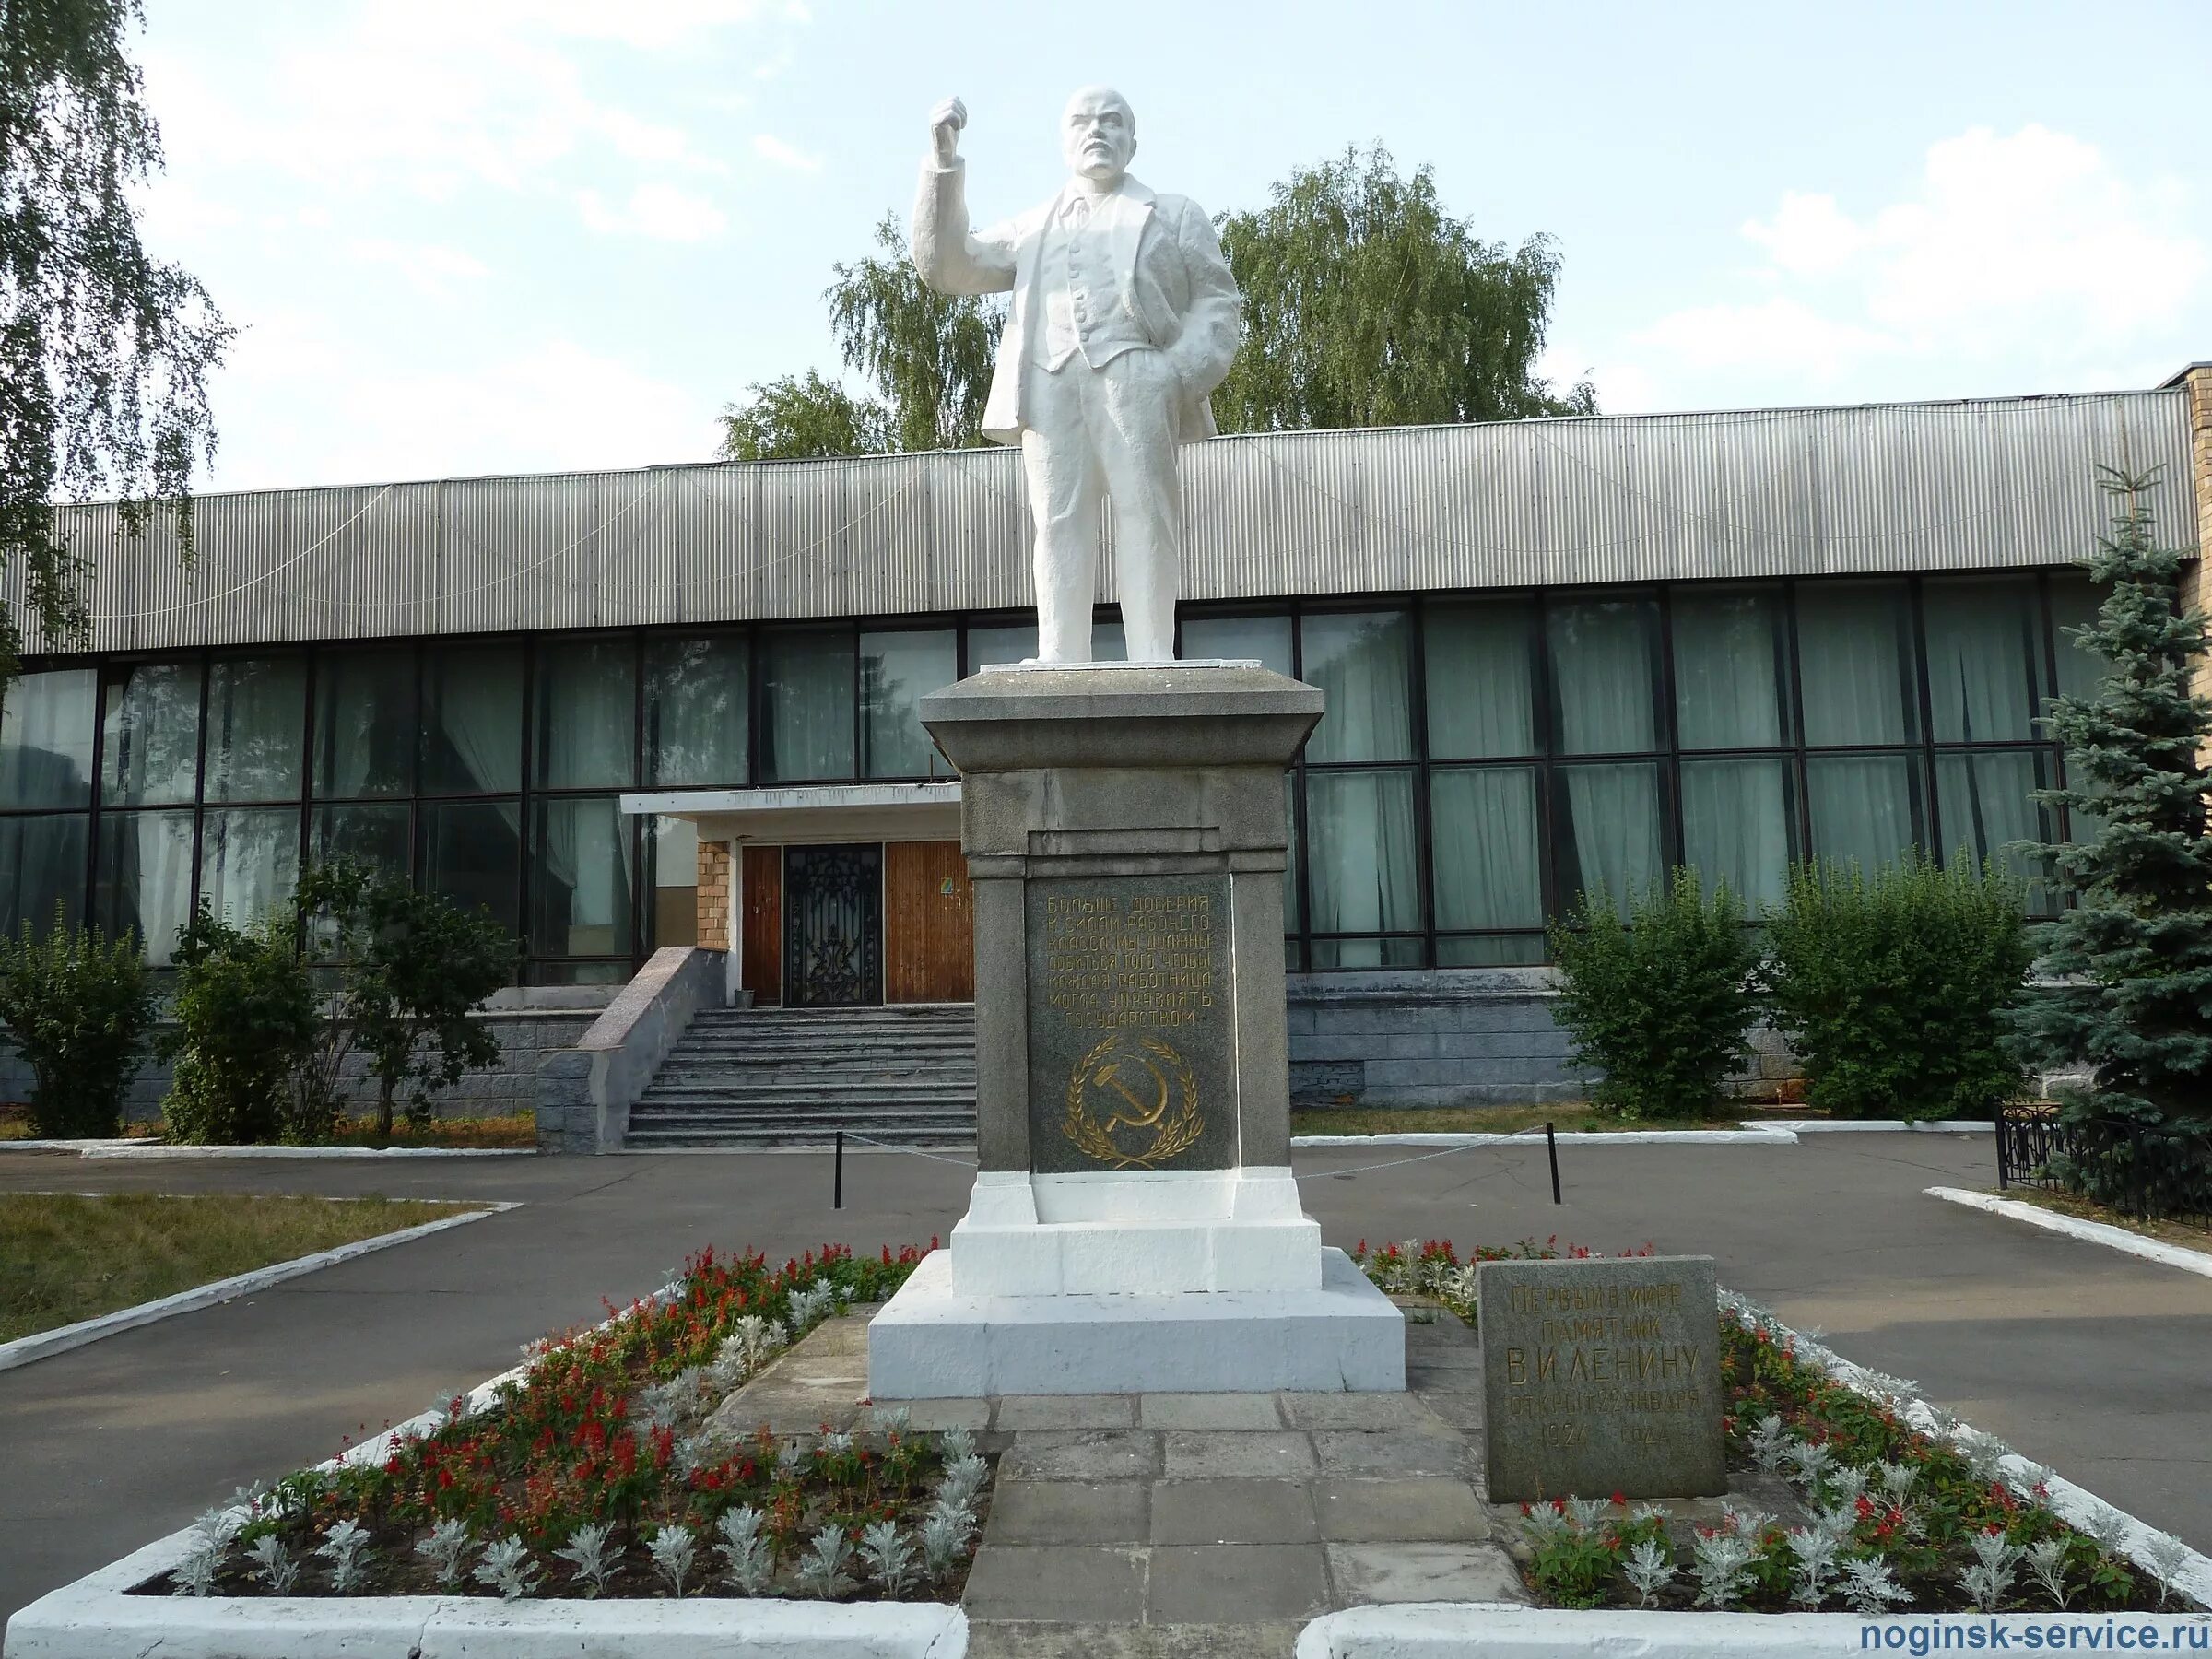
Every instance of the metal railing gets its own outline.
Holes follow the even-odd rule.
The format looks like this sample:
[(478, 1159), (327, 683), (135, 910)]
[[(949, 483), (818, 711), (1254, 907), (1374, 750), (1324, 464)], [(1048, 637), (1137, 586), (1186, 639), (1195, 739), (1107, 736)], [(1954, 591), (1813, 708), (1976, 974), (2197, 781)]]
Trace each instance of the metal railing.
[(1999, 1188), (2030, 1187), (2098, 1202), (2141, 1220), (2162, 1219), (2212, 1229), (2212, 1134), (2113, 1118), (2064, 1117), (2059, 1107), (2041, 1104), (2005, 1106), (1995, 1121)]

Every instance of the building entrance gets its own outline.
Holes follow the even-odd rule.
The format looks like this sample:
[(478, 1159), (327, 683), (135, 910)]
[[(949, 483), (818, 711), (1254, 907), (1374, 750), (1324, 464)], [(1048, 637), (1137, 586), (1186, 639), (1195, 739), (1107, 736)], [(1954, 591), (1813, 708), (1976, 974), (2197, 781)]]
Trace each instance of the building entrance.
[(882, 847), (877, 842), (786, 847), (782, 902), (784, 1003), (791, 1007), (870, 1006), (883, 1002), (882, 946)]

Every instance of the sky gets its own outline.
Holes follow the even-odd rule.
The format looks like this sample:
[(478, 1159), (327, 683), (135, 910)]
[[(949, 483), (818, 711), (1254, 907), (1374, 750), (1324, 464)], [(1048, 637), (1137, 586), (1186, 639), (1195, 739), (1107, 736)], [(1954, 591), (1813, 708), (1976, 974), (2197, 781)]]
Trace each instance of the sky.
[(1444, 204), (1490, 241), (1552, 235), (1564, 263), (1542, 371), (1594, 381), (1605, 414), (1944, 398), (2147, 387), (2212, 353), (2212, 183), (2202, 124), (2212, 11), (2202, 0), (1812, 5), (1415, 4), (868, 4), (850, 0), (151, 0), (137, 52), (168, 160), (143, 202), (148, 247), (198, 274), (241, 334), (213, 390), (221, 448), (201, 488), (241, 488), (637, 465), (711, 457), (721, 409), (756, 382), (838, 363), (821, 298), (835, 264), (869, 252), (876, 221), (908, 210), (935, 101), (965, 99), (971, 206), (981, 221), (1020, 210), (1058, 188), (1057, 112), (1077, 85), (1114, 84), (1138, 115), (1137, 176), (1218, 212), (1257, 206), (1292, 168), (1380, 141), (1404, 168), (1432, 165)]

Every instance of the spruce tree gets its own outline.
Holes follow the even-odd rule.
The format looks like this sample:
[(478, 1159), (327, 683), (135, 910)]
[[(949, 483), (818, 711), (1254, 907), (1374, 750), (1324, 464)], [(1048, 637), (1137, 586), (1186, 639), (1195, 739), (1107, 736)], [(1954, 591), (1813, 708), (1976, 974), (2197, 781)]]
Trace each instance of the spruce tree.
[(2162, 1209), (2206, 1207), (2212, 1197), (2206, 1147), (2212, 1129), (2212, 838), (2207, 835), (2206, 746), (2212, 734), (2212, 700), (2194, 693), (2190, 678), (2206, 646), (2204, 613), (2179, 605), (2181, 567), (2195, 549), (2159, 547), (2146, 494), (2156, 477), (2100, 467), (2100, 482), (2118, 509), (2088, 569), (2109, 592), (2093, 624), (2074, 631), (2079, 643), (2111, 666), (2092, 697), (2053, 699), (2047, 724), (2064, 747), (2068, 787), (2039, 793), (2044, 804), (2067, 807), (2089, 840), (2041, 848), (2072, 903), (2048, 929), (2039, 971), (2053, 984), (2022, 1012), (2023, 1057), (2043, 1066), (2087, 1065), (2091, 1087), (2067, 1094), (2064, 1116), (2080, 1153), (2068, 1172), (2090, 1195)]

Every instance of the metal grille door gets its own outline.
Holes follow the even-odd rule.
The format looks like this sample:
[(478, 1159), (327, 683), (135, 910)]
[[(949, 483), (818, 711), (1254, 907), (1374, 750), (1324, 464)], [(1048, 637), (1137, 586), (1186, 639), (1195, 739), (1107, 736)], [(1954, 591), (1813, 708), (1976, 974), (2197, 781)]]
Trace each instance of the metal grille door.
[(784, 882), (785, 1006), (875, 1006), (882, 1001), (881, 847), (877, 843), (787, 848)]

